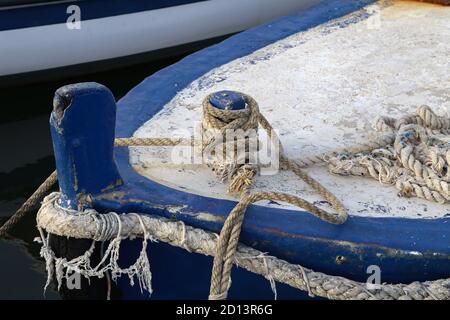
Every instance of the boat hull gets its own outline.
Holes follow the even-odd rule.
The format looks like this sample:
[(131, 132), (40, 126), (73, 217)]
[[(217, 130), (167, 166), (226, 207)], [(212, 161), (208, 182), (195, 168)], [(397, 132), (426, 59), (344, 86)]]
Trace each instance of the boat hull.
[[(299, 264), (319, 272), (336, 275), (363, 282), (367, 281), (375, 265), (381, 269), (381, 282), (402, 283), (448, 278), (450, 271), (450, 217), (443, 215), (438, 218), (416, 218), (387, 216), (353, 215), (342, 225), (332, 225), (317, 218), (304, 211), (276, 207), (252, 205), (247, 209), (240, 239), (242, 243), (294, 264)], [(91, 190), (93, 208), (100, 212), (134, 212), (157, 215), (181, 221), (188, 225), (218, 233), (236, 201), (215, 198), (188, 192), (165, 185), (142, 175), (131, 165), (129, 148), (115, 148), (114, 153), (116, 167), (108, 173), (103, 169), (114, 163), (104, 150), (111, 151), (114, 132), (103, 119), (101, 125), (109, 130), (97, 130), (94, 135), (87, 129), (81, 133), (94, 142), (110, 142), (109, 149), (106, 143), (99, 143), (98, 147), (93, 143), (84, 145), (86, 153), (74, 152), (67, 143), (57, 146), (54, 153), (63, 157), (64, 163), (59, 162), (62, 175), (60, 181), (61, 189), (73, 201), (70, 205), (76, 206), (78, 188)], [(148, 78), (117, 103), (116, 137), (129, 137), (159, 112), (184, 88), (213, 69), (250, 54), (283, 38), (321, 25), (341, 17), (350, 17), (336, 23), (337, 28), (346, 28), (368, 17), (363, 9), (373, 1), (336, 1), (321, 4), (313, 8), (234, 36), (215, 46), (210, 47), (192, 55)], [(72, 98), (69, 111), (64, 115), (67, 127), (65, 139), (72, 139), (81, 121), (90, 122), (85, 128), (98, 128), (98, 121), (105, 118), (104, 114), (109, 110), (108, 118), (114, 119), (116, 111), (113, 104), (99, 104), (99, 96), (106, 97), (108, 92), (97, 84), (69, 86), (66, 90), (80, 93), (61, 95)], [(211, 258), (199, 258), (198, 264), (193, 262), (197, 256), (189, 253), (183, 254), (177, 249), (165, 251), (165, 246), (149, 248), (150, 263), (180, 266), (186, 263), (186, 269), (191, 270), (185, 282), (175, 282), (170, 289), (174, 291), (183, 290), (183, 286), (194, 286), (189, 280), (194, 279), (206, 298)], [(121, 263), (124, 268), (134, 261), (141, 247), (141, 240), (123, 242), (121, 254)], [(254, 288), (242, 286), (249, 274), (242, 272), (233, 281), (232, 289), (252, 295)], [(118, 283), (123, 298), (136, 298), (137, 289), (129, 286), (127, 278)], [(154, 268), (154, 279), (166, 283), (171, 276), (166, 273), (158, 280), (158, 270)], [(62, 182), (76, 176), (77, 185), (68, 183), (63, 187)], [(91, 98), (87, 93), (97, 93), (97, 98)], [(258, 278), (262, 286), (267, 284), (263, 278)], [(95, 163), (89, 163), (89, 157), (95, 158)], [(73, 162), (70, 154), (78, 157)], [(122, 180), (117, 179), (118, 171)], [(417, 206), (412, 205), (410, 209), (414, 210)]]
[(64, 1), (51, 2), (42, 4), (5, 7), (0, 7), (0, 50), (1, 54), (0, 73), (0, 82), (7, 83), (16, 79), (26, 79), (48, 70), (60, 74), (95, 70), (95, 63), (102, 62), (98, 68), (111, 67), (115, 59), (127, 57), (129, 62), (134, 58), (138, 61), (142, 61), (144, 57), (153, 59), (165, 53), (171, 48), (175, 51), (186, 45), (212, 39), (237, 32), (301, 9), (317, 2), (312, 0), (303, 1), (287, 0), (275, 2), (267, 0), (254, 0), (243, 2), (236, 0), (229, 1), (219, 0), (200, 1), (196, 0), (147, 1), (125, 0), (106, 1), (99, 0), (90, 0), (77, 3), (80, 22), (78, 26), (74, 24), (72, 4)]

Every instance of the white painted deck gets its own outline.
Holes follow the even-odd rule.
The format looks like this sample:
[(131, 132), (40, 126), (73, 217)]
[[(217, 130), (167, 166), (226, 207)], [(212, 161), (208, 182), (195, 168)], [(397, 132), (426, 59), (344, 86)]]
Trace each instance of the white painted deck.
[[(213, 70), (183, 90), (160, 112), (136, 132), (134, 136), (190, 136), (201, 120), (201, 102), (206, 95), (217, 90), (233, 89), (250, 94), (259, 102), (261, 111), (278, 131), (286, 151), (291, 157), (300, 158), (304, 155), (319, 154), (374, 137), (373, 123), (378, 115), (400, 116), (415, 111), (417, 105), (427, 104), (441, 115), (450, 115), (450, 7), (411, 2), (397, 2), (393, 5), (385, 7), (378, 4), (365, 9), (372, 13), (371, 18), (340, 28), (339, 24), (350, 20), (356, 13), (313, 29), (293, 35), (249, 55)], [(329, 174), (325, 167), (313, 167), (306, 170), (344, 201), (352, 215), (369, 216), (390, 216), (414, 218), (436, 218), (450, 215), (450, 205), (439, 205), (415, 198), (399, 198), (394, 186), (386, 187), (368, 178), (342, 177)], [(178, 165), (171, 162), (172, 148), (131, 148), (131, 162), (139, 173), (163, 184), (183, 191), (216, 198), (230, 198), (226, 193), (227, 186), (217, 181), (213, 173), (204, 165)], [(257, 177), (255, 190), (271, 190), (291, 193), (313, 201), (323, 200), (290, 172), (281, 172), (277, 175)], [(264, 205), (291, 208), (280, 204), (260, 203)]]

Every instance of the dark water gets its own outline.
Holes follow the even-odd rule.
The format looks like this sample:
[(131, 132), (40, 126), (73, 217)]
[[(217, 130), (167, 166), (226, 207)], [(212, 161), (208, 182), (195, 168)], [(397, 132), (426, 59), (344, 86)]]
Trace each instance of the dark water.
[[(156, 62), (80, 77), (45, 83), (9, 88), (0, 88), (0, 145), (2, 150), (0, 164), (0, 224), (3, 224), (37, 187), (55, 168), (48, 122), (55, 90), (61, 86), (70, 83), (88, 81), (96, 81), (109, 87), (118, 100), (131, 89), (145, 78), (158, 70), (179, 60), (181, 56)], [(40, 246), (32, 240), (38, 235), (35, 225), (35, 211), (18, 224), (12, 233), (14, 240), (0, 240), (0, 299), (44, 299), (43, 290), (46, 279), (45, 266), (39, 255)], [(51, 289), (46, 292), (45, 299), (60, 299), (60, 295)]]

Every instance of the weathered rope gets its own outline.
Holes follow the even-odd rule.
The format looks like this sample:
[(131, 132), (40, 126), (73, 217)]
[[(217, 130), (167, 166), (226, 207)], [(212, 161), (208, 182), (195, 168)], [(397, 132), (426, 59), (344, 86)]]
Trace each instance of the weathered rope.
[[(87, 210), (82, 213), (93, 225), (95, 232), (89, 239), (93, 239), (91, 246), (84, 254), (71, 260), (65, 258), (57, 257), (49, 245), (49, 237), (50, 231), (45, 237), (43, 229), (49, 230), (41, 225), (40, 220), (40, 213), (46, 210), (50, 206), (56, 211), (62, 212), (67, 216), (75, 217), (79, 216), (77, 211), (62, 208), (56, 203), (60, 193), (52, 193), (44, 199), (43, 204), (38, 213), (37, 219), (38, 229), (43, 243), (40, 254), (44, 259), (46, 263), (47, 273), (47, 281), (44, 290), (44, 292), (55, 276), (59, 291), (64, 279), (68, 279), (73, 272), (76, 272), (88, 279), (92, 277), (102, 278), (110, 272), (112, 281), (116, 281), (120, 276), (124, 274), (128, 275), (132, 286), (136, 278), (142, 293), (145, 289), (150, 295), (152, 292), (151, 282), (152, 278), (149, 261), (147, 254), (148, 240), (154, 241), (150, 234), (148, 233), (143, 220), (143, 216), (131, 212), (129, 216), (134, 218), (136, 222), (136, 227), (141, 228), (140, 235), (143, 239), (141, 251), (134, 264), (126, 268), (122, 268), (118, 265), (120, 245), (123, 238), (128, 238), (129, 235), (123, 233), (123, 224), (122, 219), (118, 214), (113, 212), (107, 215), (99, 214), (93, 210)], [(99, 262), (95, 267), (91, 267), (91, 258), (94, 252), (96, 242), (100, 241), (103, 242), (111, 239)], [(79, 229), (81, 226), (70, 231), (70, 224), (63, 228), (69, 237), (80, 238), (87, 226), (83, 226), (84, 230)], [(55, 221), (55, 228), (60, 228), (66, 223), (61, 221)], [(52, 234), (61, 235), (60, 231)]]
[[(46, 197), (37, 216), (37, 224), (40, 229), (45, 229), (48, 233), (80, 239), (92, 239), (101, 234), (100, 229), (113, 228), (106, 233), (111, 235), (109, 240), (139, 237), (145, 236), (193, 252), (211, 256), (216, 254), (218, 245), (218, 235), (214, 233), (186, 225), (180, 221), (176, 221), (153, 215), (127, 214), (118, 215), (114, 213), (100, 214), (92, 210), (81, 212), (69, 212), (57, 205), (58, 193), (54, 193)], [(443, 300), (450, 299), (450, 279), (444, 279), (406, 284), (381, 284), (377, 289), (368, 288), (366, 283), (357, 282), (342, 277), (327, 275), (299, 265), (295, 265), (239, 243), (233, 259), (234, 264), (247, 270), (265, 277), (269, 275), (275, 281), (287, 284), (295, 288), (305, 291), (312, 295), (338, 300), (392, 300), (401, 299), (424, 300), (438, 299)], [(53, 255), (45, 256), (49, 247), (45, 241), (42, 253), (47, 262), (47, 270), (54, 270)], [(103, 226), (103, 216), (112, 216), (108, 220), (120, 219), (120, 228), (118, 223)], [(86, 273), (82, 267), (76, 271)], [(93, 269), (85, 265), (88, 270)]]
[(329, 159), (338, 155), (343, 154), (351, 154), (365, 152), (379, 148), (383, 148), (390, 144), (394, 143), (395, 135), (392, 133), (386, 133), (370, 141), (368, 141), (351, 146), (341, 148), (328, 152), (314, 156), (303, 157), (299, 159), (294, 160), (300, 168), (305, 168), (314, 165), (327, 163)]
[(129, 138), (115, 138), (115, 147), (142, 146), (178, 146), (176, 145), (183, 146), (188, 146), (197, 144), (200, 142), (193, 139), (183, 138), (146, 138), (133, 137)]
[[(210, 102), (210, 97), (213, 95), (209, 95), (203, 100), (202, 139), (202, 152), (207, 163), (222, 182), (229, 182), (228, 192), (231, 194), (240, 194), (249, 188), (253, 182), (252, 180), (257, 173), (259, 168), (256, 162), (255, 154), (258, 149), (258, 142), (257, 138), (258, 124), (264, 124), (269, 122), (260, 114), (258, 106), (255, 100), (249, 96), (241, 93), (244, 98), (246, 105), (245, 109), (237, 110), (222, 110), (214, 107)], [(271, 125), (264, 127), (268, 132), (272, 130)], [(233, 133), (233, 137), (228, 137), (229, 133)], [(239, 132), (239, 136), (235, 134)]]
[(238, 243), (245, 212), (248, 206), (255, 202), (263, 200), (282, 201), (305, 209), (310, 213), (325, 221), (335, 224), (340, 224), (346, 221), (347, 215), (344, 213), (333, 215), (298, 197), (287, 194), (276, 192), (256, 192), (256, 193), (245, 195), (233, 209), (228, 216), (223, 225), (218, 241), (212, 269), (211, 283), (209, 299), (213, 300), (226, 299), (231, 281), (231, 269)]
[(450, 136), (450, 119), (436, 115), (428, 106), (419, 106), (415, 114), (396, 119), (385, 117), (379, 118), (376, 124), (376, 129), (380, 131), (386, 131), (394, 137), (386, 146), (355, 152), (345, 151), (327, 158), (330, 172), (342, 175), (369, 176), (387, 185), (395, 185), (401, 196), (409, 197), (414, 196), (442, 204), (450, 202), (450, 143), (439, 138), (440, 135), (446, 137)]

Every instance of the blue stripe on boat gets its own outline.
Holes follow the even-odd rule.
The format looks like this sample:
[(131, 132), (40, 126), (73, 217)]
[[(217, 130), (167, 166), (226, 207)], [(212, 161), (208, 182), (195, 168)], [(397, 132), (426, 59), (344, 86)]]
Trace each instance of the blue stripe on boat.
[(149, 1), (135, 0), (80, 0), (82, 1), (62, 2), (55, 2), (44, 4), (29, 5), (25, 6), (7, 8), (0, 8), (0, 31), (25, 28), (64, 23), (66, 22), (69, 16), (66, 12), (68, 6), (73, 4), (79, 6), (81, 10), (81, 20), (89, 20), (107, 17), (165, 8), (193, 3), (207, 1), (209, 0), (153, 0)]

